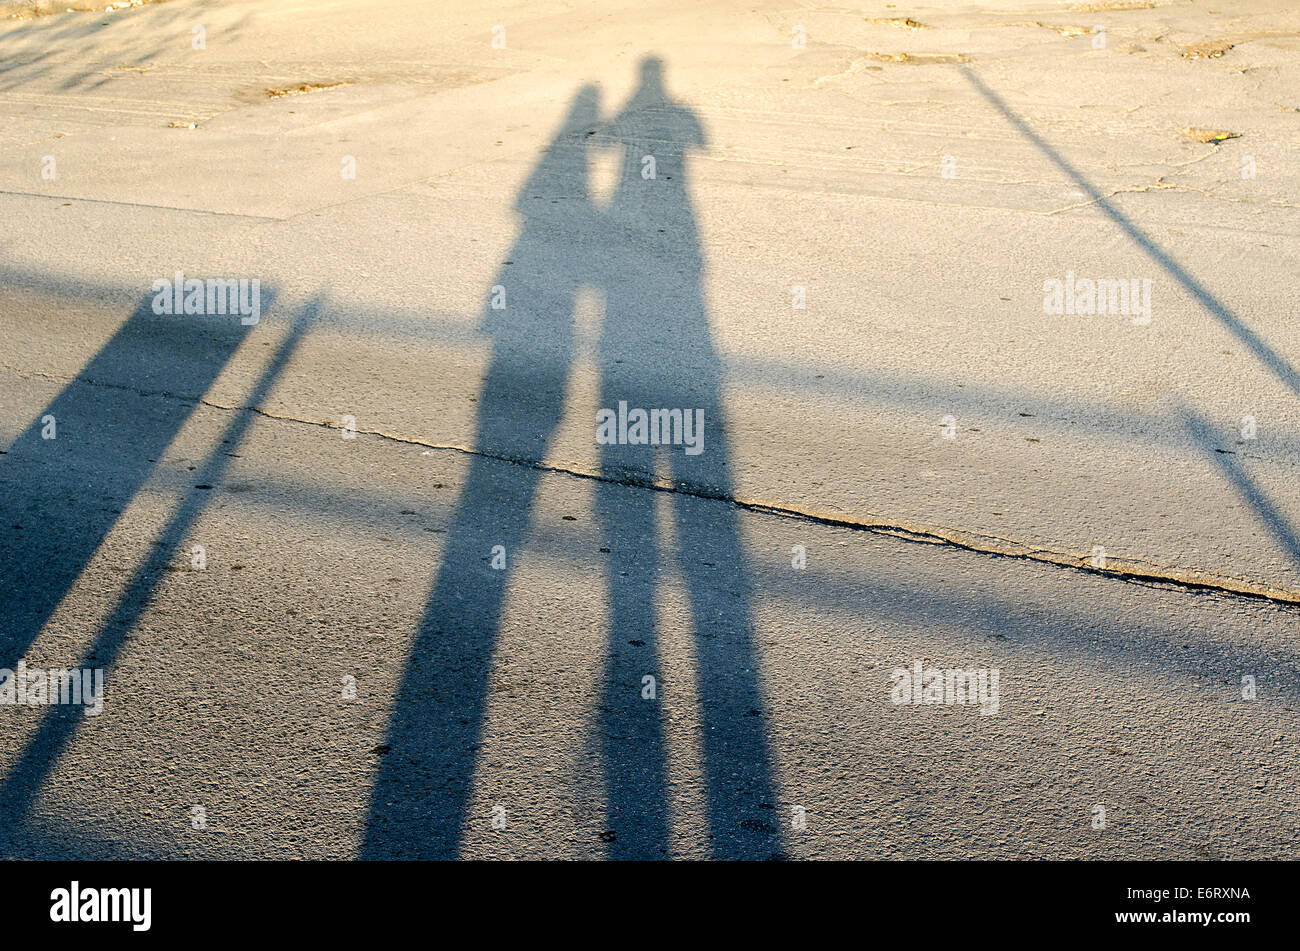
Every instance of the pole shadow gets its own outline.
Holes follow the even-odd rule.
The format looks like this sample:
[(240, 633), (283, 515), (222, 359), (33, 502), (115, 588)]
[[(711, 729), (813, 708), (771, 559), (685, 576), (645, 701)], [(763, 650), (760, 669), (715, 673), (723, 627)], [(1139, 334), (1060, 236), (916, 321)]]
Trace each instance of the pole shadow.
[[(1093, 201), (1099, 209), (1160, 267), (1189, 293), (1208, 313), (1241, 342), (1275, 378), (1295, 394), (1300, 395), (1300, 373), (1287, 358), (1203, 285), (1168, 252), (1122, 212), (1079, 171), (1047, 142), (971, 69), (961, 66), (962, 74), (981, 95)], [(1300, 564), (1300, 540), (1286, 518), (1249, 476), (1239, 461), (1230, 459), (1215, 446), (1216, 439), (1211, 425), (1188, 406), (1180, 406), (1185, 430), (1254, 511), (1296, 564)]]
[(1279, 352), (1191, 274), (1168, 252), (1114, 205), (1100, 190), (1030, 127), (1026, 121), (1019, 115), (973, 71), (966, 67), (958, 67), (971, 84), (1014, 128), (1037, 148), (1060, 170), (1089, 197), (1091, 201), (1139, 247), (1231, 333), (1282, 383), (1294, 393), (1300, 396), (1300, 372)]
[[(87, 563), (119, 515), (156, 466), (155, 462), (192, 414), (201, 397), (251, 328), (236, 321), (155, 316), (147, 298), (112, 340), (46, 410), (66, 412), (83, 463), (90, 458), (116, 481), (91, 485), (102, 497), (91, 500), (66, 499), (67, 477), (38, 480), (41, 493), (12, 494), (26, 510), (42, 518), (42, 551), (27, 551), (28, 557), (49, 559), (35, 566), (48, 572), (48, 583), (34, 585), (30, 598), (4, 610), (19, 621), (28, 645), (6, 642), (6, 656), (20, 657)], [(231, 463), (231, 450), (240, 443), (275, 381), (280, 377), (320, 307), (319, 301), (302, 311), (255, 384), (244, 407), (236, 413), (194, 475), (195, 483), (178, 505), (77, 666), (111, 669), (166, 573), (166, 567), (197, 522)], [(52, 705), (0, 786), (0, 815), (7, 817), (6, 839), (19, 828), (85, 716), (78, 706)], [(48, 473), (54, 462), (26, 456), (23, 470), (6, 470), (6, 479), (43, 466)], [(134, 395), (161, 393), (178, 399), (141, 401), (136, 407), (122, 401)], [(40, 451), (24, 440), (37, 423), (15, 443), (29, 453)], [(263, 309), (270, 308), (275, 294), (265, 292)]]
[(1222, 448), (1222, 444), (1232, 442), (1222, 437), (1213, 425), (1190, 406), (1180, 402), (1178, 408), (1184, 427), (1197, 446), (1229, 482), (1295, 564), (1300, 566), (1300, 540), (1294, 528), (1279, 508), (1249, 474), (1248, 467), (1236, 451)]
[[(238, 322), (154, 315), (149, 294), (113, 336), (0, 457), (0, 492), (4, 514), (0, 529), (0, 582), (7, 595), (0, 603), (0, 668), (12, 669), (29, 648), (137, 492), (152, 475), (160, 458), (251, 329)], [(140, 398), (141, 393), (166, 394), (177, 399), (159, 401)]]
[[(110, 672), (166, 574), (166, 569), (213, 498), (213, 487), (220, 485), (231, 463), (233, 449), (238, 447), (276, 381), (280, 378), (323, 304), (320, 297), (297, 314), (285, 339), (279, 344), (251, 390), (244, 406), (234, 414), (194, 475), (195, 485), (183, 497), (152, 545), (77, 666), (102, 668)], [(84, 713), (75, 705), (51, 705), (0, 787), (0, 815), (5, 815), (11, 831), (23, 821), (77, 729), (85, 723)], [(166, 324), (152, 326), (168, 329), (199, 326), (223, 340), (235, 333), (232, 322), (214, 323), (209, 319), (178, 321), (174, 318)], [(196, 355), (210, 354), (210, 347), (201, 344), (201, 335), (190, 338)], [(183, 364), (184, 348), (170, 353)], [(264, 309), (268, 309), (274, 294), (264, 294)], [(190, 416), (197, 400), (182, 415), (182, 421)], [(238, 332), (240, 338), (249, 328), (240, 326)], [(140, 418), (126, 416), (138, 427)], [(111, 687), (104, 692), (111, 700)]]

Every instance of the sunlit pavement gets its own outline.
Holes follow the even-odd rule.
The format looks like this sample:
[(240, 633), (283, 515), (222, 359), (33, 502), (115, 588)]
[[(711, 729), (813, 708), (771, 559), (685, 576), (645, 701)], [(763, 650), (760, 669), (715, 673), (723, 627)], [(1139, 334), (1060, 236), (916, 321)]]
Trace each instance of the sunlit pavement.
[[(547, 5), (176, 3), (0, 22), (0, 360), (2, 669), (103, 671), (103, 708), (0, 701), (0, 850), (12, 857), (1281, 857), (1295, 853), (1300, 414), (1297, 74), (1300, 16), (1271, 1), (1216, 14), (1184, 5), (883, 5), (820, 11), (752, 3)], [(689, 431), (641, 445), (632, 412), (676, 409)], [(183, 293), (187, 279), (234, 288), (224, 315)]]

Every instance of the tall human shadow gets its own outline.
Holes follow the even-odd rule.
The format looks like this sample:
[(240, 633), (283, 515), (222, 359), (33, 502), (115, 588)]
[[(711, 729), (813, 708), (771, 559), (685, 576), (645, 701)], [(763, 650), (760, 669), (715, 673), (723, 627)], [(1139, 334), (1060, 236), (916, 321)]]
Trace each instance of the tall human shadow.
[[(685, 580), (693, 629), (711, 854), (723, 858), (770, 858), (781, 853), (781, 838), (752, 615), (753, 582), (734, 507), (726, 502), (733, 490), (721, 387), (722, 365), (713, 342), (703, 291), (704, 258), (688, 187), (687, 154), (706, 145), (704, 129), (692, 110), (672, 100), (664, 88), (661, 60), (646, 58), (637, 90), (600, 137), (623, 151), (622, 173), (603, 220), (606, 237), (598, 282), (605, 289), (606, 307), (599, 347), (601, 407), (617, 414), (620, 409), (703, 411), (702, 451), (689, 453), (684, 445), (604, 443), (596, 504), (605, 546), (610, 549), (607, 577), (611, 622), (603, 690), (603, 758), (610, 826), (617, 836), (609, 854), (619, 858), (655, 858), (669, 851), (661, 700), (648, 703), (642, 692), (643, 677), (655, 675), (663, 692), (675, 687), (657, 676), (659, 620), (655, 584), (662, 560), (653, 510), (664, 499), (673, 507), (677, 567)], [(649, 492), (624, 485), (655, 477), (664, 466), (677, 492)]]
[[(596, 88), (583, 88), (516, 206), (524, 217), (521, 233), (492, 285), (493, 296), (505, 291), (505, 310), (484, 309), (483, 322), (493, 335), (493, 352), (481, 390), (473, 457), (394, 705), (360, 858), (458, 857), (487, 709), (488, 688), (508, 580), (526, 536), (546, 451), (563, 415), (571, 358), (575, 301), (584, 285), (604, 291), (606, 310), (599, 348), (602, 405), (703, 413), (703, 452), (688, 455), (683, 445), (616, 444), (603, 446), (595, 506), (604, 544), (610, 624), (601, 680), (598, 746), (604, 774), (611, 858), (660, 858), (672, 850), (662, 698), (643, 694), (647, 675), (669, 692), (677, 688), (658, 674), (657, 575), (664, 560), (655, 525), (656, 500), (671, 499), (676, 523), (676, 562), (686, 582), (693, 627), (703, 739), (704, 787), (712, 855), (729, 858), (771, 858), (781, 847), (751, 606), (754, 588), (733, 507), (724, 502), (732, 493), (721, 392), (722, 364), (714, 348), (702, 288), (704, 262), (686, 179), (686, 153), (706, 143), (695, 113), (667, 98), (659, 60), (647, 59), (639, 86), (620, 114), (601, 130), (599, 140), (623, 151), (622, 173), (607, 209), (596, 209), (589, 197), (586, 144), (599, 122)], [(668, 467), (678, 492), (646, 491), (660, 463)], [(508, 571), (492, 570), (495, 546), (506, 553)]]
[[(541, 471), (526, 462), (542, 460), (563, 414), (572, 356), (574, 306), (591, 260), (597, 253), (593, 211), (589, 202), (586, 139), (598, 120), (598, 89), (591, 85), (578, 91), (567, 116), (515, 203), (524, 223), (485, 301), (481, 327), (492, 337), (492, 354), (479, 396), (474, 455), (454, 512), (442, 557), (397, 695), (386, 744), (390, 748), (378, 774), (360, 858), (452, 858), (458, 854), (468, 795), (480, 744), (492, 661), (510, 570), (493, 570), (492, 549), (501, 545), (508, 569), (513, 567), (527, 528)], [(524, 465), (508, 466), (502, 459), (522, 460)]]

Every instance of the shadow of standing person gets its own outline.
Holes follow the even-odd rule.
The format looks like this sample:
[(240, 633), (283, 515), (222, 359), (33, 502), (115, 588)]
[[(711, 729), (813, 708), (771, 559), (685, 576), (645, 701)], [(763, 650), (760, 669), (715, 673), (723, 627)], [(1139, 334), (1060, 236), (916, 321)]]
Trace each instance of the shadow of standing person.
[[(712, 855), (723, 858), (769, 858), (780, 853), (781, 844), (751, 610), (752, 582), (733, 506), (692, 496), (728, 499), (732, 494), (721, 387), (722, 367), (713, 343), (703, 293), (703, 255), (686, 176), (686, 152), (706, 146), (704, 129), (693, 111), (671, 100), (663, 87), (661, 61), (650, 57), (643, 62), (639, 86), (618, 116), (602, 131), (599, 141), (623, 150), (623, 170), (605, 215), (606, 240), (602, 279), (607, 304), (599, 349), (602, 409), (681, 409), (685, 424), (703, 418), (700, 452), (678, 445), (632, 444), (632, 439), (602, 445), (601, 470), (610, 480), (597, 487), (598, 516), (609, 555), (608, 579), (611, 623), (604, 686), (604, 764), (610, 827), (618, 836), (611, 857), (652, 858), (668, 853), (666, 786), (661, 701), (646, 702), (641, 686), (658, 665), (656, 577), (661, 570), (653, 516), (656, 498), (673, 501), (678, 566), (686, 582), (693, 625), (703, 740), (704, 777)], [(651, 479), (665, 462), (675, 485), (690, 494), (649, 492), (616, 483)]]
[(387, 742), (388, 749), (373, 792), (362, 858), (454, 858), (459, 852), (468, 796), (481, 740), (494, 649), (510, 571), (490, 567), (494, 546), (502, 546), (509, 566), (516, 564), (541, 472), (532, 466), (508, 466), (495, 457), (541, 461), (561, 420), (570, 372), (576, 294), (589, 278), (585, 263), (594, 259), (596, 237), (588, 187), (586, 140), (598, 120), (599, 90), (587, 85), (576, 94), (566, 119), (515, 202), (524, 224), (492, 286), (480, 327), (492, 337), (492, 356), (479, 396), (474, 455), (395, 702)]

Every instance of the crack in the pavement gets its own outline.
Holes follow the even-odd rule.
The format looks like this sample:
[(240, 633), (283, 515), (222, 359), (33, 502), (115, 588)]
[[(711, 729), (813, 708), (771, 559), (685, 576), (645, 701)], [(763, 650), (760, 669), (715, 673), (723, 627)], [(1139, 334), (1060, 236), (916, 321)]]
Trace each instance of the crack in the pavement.
[(1123, 194), (1140, 194), (1158, 190), (1169, 190), (1195, 193), (1217, 201), (1267, 207), (1300, 208), (1300, 203), (1290, 202), (1279, 199), (1258, 200), (1222, 195), (1200, 187), (1180, 183), (1168, 182), (1162, 176), (1154, 182), (1146, 184), (1116, 187), (1107, 194), (1048, 212), (1047, 215), (1055, 215), (1095, 205)]
[[(707, 484), (673, 482), (626, 469), (614, 474), (572, 464), (548, 463), (536, 459), (454, 444), (441, 444), (379, 430), (358, 429), (354, 432), (424, 449), (487, 458), (552, 474), (727, 503), (743, 511), (896, 538), (914, 543), (936, 545), (983, 555), (1050, 565), (1129, 583), (1237, 596), (1290, 606), (1300, 605), (1300, 591), (1240, 578), (1227, 577), (1201, 569), (1161, 565), (1135, 558), (1106, 556), (1104, 568), (1093, 563), (1093, 555), (1039, 547), (996, 536), (942, 526), (820, 512), (725, 492)], [(123, 384), (26, 370), (28, 374), (63, 383), (75, 383), (130, 392), (141, 397), (162, 397), (226, 412), (249, 412), (270, 420), (341, 431), (342, 427), (327, 420), (312, 420), (245, 405), (219, 403), (208, 398), (145, 390)], [(0, 365), (2, 369), (21, 375), (23, 371)]]
[(168, 212), (174, 212), (272, 222), (279, 222), (286, 219), (275, 217), (238, 212), (222, 211), (191, 207), (164, 205), (124, 200), (120, 200), (24, 191), (0, 190), (0, 196), (45, 199), (52, 201), (80, 202), (89, 204), (117, 206)]

